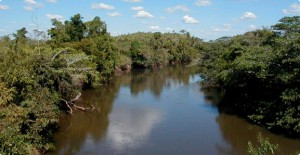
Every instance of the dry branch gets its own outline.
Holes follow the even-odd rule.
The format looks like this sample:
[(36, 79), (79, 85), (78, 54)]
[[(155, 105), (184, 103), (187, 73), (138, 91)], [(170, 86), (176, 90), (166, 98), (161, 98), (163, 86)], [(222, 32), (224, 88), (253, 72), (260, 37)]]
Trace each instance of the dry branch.
[(76, 97), (70, 101), (68, 102), (74, 103), (72, 102), (77, 102), (81, 96), (81, 95), (80, 91), (77, 96), (76, 94)]
[(90, 108), (86, 108), (76, 105), (75, 102), (77, 102), (81, 96), (81, 93), (78, 93), (75, 98), (70, 100), (71, 101), (67, 101), (64, 99), (60, 99), (63, 101), (64, 101), (69, 110), (68, 112), (71, 114), (73, 113), (72, 107), (76, 109), (82, 110), (83, 111), (92, 110), (96, 109), (94, 107)]
[(68, 111), (72, 116), (73, 112), (73, 111), (71, 107), (68, 102), (69, 101), (67, 101), (63, 99), (61, 99), (63, 102), (64, 100), (64, 102), (68, 108), (70, 110)]
[(63, 50), (59, 52), (58, 52), (55, 54), (54, 55), (51, 60), (53, 61), (56, 57), (62, 53), (67, 53), (69, 51), (67, 50)]

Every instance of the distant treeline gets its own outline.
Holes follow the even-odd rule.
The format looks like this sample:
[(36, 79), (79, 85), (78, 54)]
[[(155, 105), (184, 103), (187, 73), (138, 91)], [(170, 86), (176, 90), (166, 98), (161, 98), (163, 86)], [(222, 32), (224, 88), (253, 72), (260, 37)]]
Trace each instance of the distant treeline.
[[(43, 40), (28, 38), (26, 28), (19, 29), (11, 36), (0, 37), (0, 154), (30, 154), (43, 153), (54, 148), (52, 141), (53, 132), (58, 128), (59, 116), (60, 111), (67, 111), (71, 109), (63, 101), (70, 101), (84, 88), (99, 86), (104, 82), (108, 82), (114, 71), (120, 72), (134, 68), (158, 67), (169, 64), (187, 62), (198, 62), (202, 69), (202, 74), (205, 85), (218, 86), (225, 90), (224, 97), (218, 105), (222, 109), (228, 112), (239, 113), (257, 123), (274, 130), (299, 136), (300, 130), (300, 91), (299, 87), (300, 77), (300, 16), (282, 18), (279, 22), (268, 29), (257, 30), (233, 37), (225, 37), (209, 42), (205, 42), (198, 38), (192, 36), (184, 30), (178, 33), (137, 33), (113, 37), (108, 33), (106, 23), (96, 16), (93, 20), (84, 22), (79, 13), (64, 22), (53, 19), (52, 23), (53, 27), (47, 31), (51, 39)], [(34, 33), (36, 38), (40, 38), (41, 34), (37, 29)]]
[(190, 62), (196, 60), (200, 57), (200, 52), (204, 47), (204, 43), (200, 38), (193, 37), (187, 32), (183, 30), (179, 33), (165, 33), (163, 34), (159, 32), (153, 33), (145, 33), (141, 32), (132, 34), (124, 35), (119, 36), (115, 37), (116, 42), (116, 47), (120, 52), (124, 61), (121, 60), (122, 63), (127, 60), (125, 64), (131, 63), (133, 67), (153, 67), (173, 63)]
[[(52, 38), (44, 40), (28, 38), (26, 28), (22, 28), (18, 30), (11, 36), (4, 36), (0, 38), (0, 150), (0, 154), (32, 154), (43, 153), (54, 148), (51, 139), (54, 131), (58, 128), (59, 114), (61, 110), (66, 111), (70, 110), (65, 101), (72, 101), (79, 92), (84, 88), (99, 86), (103, 82), (107, 82), (114, 71), (118, 71), (129, 70), (133, 67), (155, 67), (171, 63), (188, 62), (199, 56), (199, 51), (204, 43), (202, 40), (191, 36), (186, 32), (162, 34), (163, 33), (136, 33), (136, 34), (113, 37), (107, 32), (107, 28), (105, 22), (98, 17), (84, 23), (80, 14), (77, 14), (64, 22), (53, 19), (52, 22), (53, 27), (48, 30), (48, 35)], [(42, 32), (35, 30), (34, 32), (35, 38), (41, 38)]]

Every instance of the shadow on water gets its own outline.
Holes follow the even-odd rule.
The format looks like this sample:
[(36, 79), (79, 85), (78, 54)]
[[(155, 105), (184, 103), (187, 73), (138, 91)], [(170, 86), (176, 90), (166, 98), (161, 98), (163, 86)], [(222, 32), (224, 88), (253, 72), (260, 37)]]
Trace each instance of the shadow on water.
[(104, 89), (97, 89), (84, 91), (80, 100), (81, 104), (88, 105), (92, 105), (96, 106), (96, 110), (90, 112), (86, 112), (75, 111), (74, 115), (70, 115), (62, 114), (60, 121), (60, 130), (55, 136), (57, 144), (57, 149), (59, 152), (53, 154), (71, 155), (75, 154), (80, 151), (82, 147), (85, 142), (85, 140), (91, 138), (92, 141), (96, 143), (100, 141), (102, 137), (106, 134), (109, 123), (108, 115), (112, 110), (112, 104), (119, 88), (117, 87), (112, 87), (112, 85), (106, 85), (106, 84), (101, 87)]
[(229, 154), (234, 155), (232, 154), (240, 155), (247, 154), (248, 144), (247, 146), (248, 141), (250, 141), (255, 144), (257, 145), (257, 139), (258, 133), (261, 133), (263, 137), (267, 137), (269, 138), (271, 143), (279, 145), (279, 149), (276, 155), (299, 155), (295, 153), (300, 150), (300, 144), (299, 140), (294, 139), (290, 139), (280, 135), (276, 135), (271, 133), (265, 129), (261, 127), (247, 123), (245, 120), (233, 115), (220, 114), (216, 119), (216, 121), (219, 125), (220, 130), (222, 133), (223, 139), (231, 146), (230, 149), (222, 148), (223, 147), (218, 148), (221, 152), (225, 152), (229, 155)]
[(268, 137), (271, 143), (279, 145), (279, 150), (277, 150), (276, 155), (299, 155), (300, 147), (300, 139), (294, 139), (288, 138), (282, 135), (274, 134), (270, 132), (266, 129), (256, 125), (250, 123), (246, 120), (235, 115), (232, 112), (228, 113), (224, 110), (222, 106), (220, 107), (217, 105), (221, 102), (224, 95), (224, 91), (220, 88), (206, 88), (201, 87), (201, 91), (205, 93), (205, 98), (211, 106), (215, 107), (218, 111), (219, 115), (216, 118), (216, 122), (218, 123), (223, 139), (226, 143), (230, 144), (230, 147), (216, 146), (216, 148), (220, 154), (225, 155), (241, 155), (248, 154), (247, 149), (248, 151), (248, 142), (250, 141), (256, 145), (258, 145), (257, 140), (258, 133), (261, 133), (263, 137)]
[(177, 65), (179, 66), (167, 67), (155, 70), (137, 70), (114, 77), (110, 83), (102, 85), (100, 88), (87, 90), (82, 93), (80, 104), (87, 105), (93, 105), (97, 110), (90, 112), (86, 112), (76, 111), (72, 116), (62, 114), (60, 124), (60, 130), (55, 137), (57, 150), (48, 154), (68, 155), (85, 154), (94, 155), (103, 154), (180, 154), (241, 155), (247, 154), (247, 144), (249, 140), (253, 142), (256, 141), (256, 137), (259, 131), (264, 136), (270, 137), (271, 143), (279, 143), (281, 150), (280, 154), (290, 154), (295, 152), (300, 146), (300, 141), (290, 139), (270, 133), (264, 129), (250, 124), (246, 121), (235, 116), (226, 114), (221, 112), (216, 105), (222, 96), (221, 91), (212, 89), (202, 89), (197, 82), (200, 78), (197, 67), (188, 67)]

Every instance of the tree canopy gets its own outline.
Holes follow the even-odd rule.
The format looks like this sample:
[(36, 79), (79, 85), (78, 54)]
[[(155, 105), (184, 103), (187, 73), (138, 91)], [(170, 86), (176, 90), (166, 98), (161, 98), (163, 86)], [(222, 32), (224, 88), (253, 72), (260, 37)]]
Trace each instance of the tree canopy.
[(51, 138), (59, 123), (59, 112), (68, 110), (67, 102), (73, 99), (82, 89), (99, 86), (101, 83), (109, 81), (115, 71), (122, 71), (136, 68), (159, 67), (165, 65), (177, 63), (200, 63), (204, 84), (223, 88), (224, 95), (218, 106), (222, 112), (234, 112), (246, 117), (250, 120), (275, 131), (282, 131), (287, 134), (299, 136), (300, 130), (300, 87), (300, 36), (299, 27), (300, 16), (288, 17), (283, 18), (269, 29), (265, 28), (260, 30), (251, 31), (244, 34), (231, 37), (224, 37), (208, 42), (193, 36), (188, 32), (183, 30), (178, 33), (163, 33), (159, 32), (151, 33), (145, 33), (141, 32), (113, 37), (108, 32), (106, 23), (97, 17), (90, 21), (83, 21), (81, 14), (76, 14), (68, 20), (62, 21), (55, 19), (51, 20), (53, 27), (47, 31), (51, 39), (41, 41), (26, 37), (27, 31), (25, 27), (16, 31), (12, 37), (6, 36), (0, 38), (0, 154), (32, 154), (37, 149), (42, 153), (53, 148)]
[[(299, 16), (293, 17), (285, 17), (279, 20), (279, 23), (272, 26), (272, 29), (265, 29), (248, 32), (244, 34), (228, 38), (222, 38), (209, 43), (206, 51), (202, 55), (201, 65), (203, 68), (203, 77), (207, 83), (222, 86), (225, 90), (224, 100), (218, 105), (224, 109), (231, 109), (230, 112), (237, 112), (242, 115), (247, 117), (254, 122), (262, 125), (274, 131), (281, 131), (287, 134), (299, 136), (300, 130), (300, 117), (299, 113), (300, 105), (299, 103), (300, 95), (299, 87), (300, 83), (300, 49)], [(277, 33), (278, 30), (285, 33)]]

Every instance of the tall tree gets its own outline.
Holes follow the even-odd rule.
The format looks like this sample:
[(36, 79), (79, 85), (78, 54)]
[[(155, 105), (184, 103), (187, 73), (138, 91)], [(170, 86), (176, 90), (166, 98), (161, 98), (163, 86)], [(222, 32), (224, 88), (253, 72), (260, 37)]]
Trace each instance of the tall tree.
[(48, 34), (49, 34), (51, 38), (54, 43), (54, 44), (58, 45), (63, 42), (71, 40), (70, 39), (70, 35), (69, 37), (66, 33), (66, 29), (64, 24), (56, 19), (52, 19), (51, 21), (53, 26), (54, 27), (48, 30)]
[(17, 31), (17, 32), (12, 35), (15, 37), (15, 40), (18, 45), (19, 41), (21, 43), (25, 43), (25, 42), (27, 39), (26, 35), (28, 32), (24, 26), (23, 28), (22, 28), (18, 30)]
[(288, 34), (292, 32), (296, 32), (299, 33), (300, 31), (300, 16), (295, 16), (291, 17), (285, 17), (279, 20), (279, 23), (276, 24), (272, 26), (273, 29), (279, 31), (279, 32), (284, 34)]
[(107, 27), (105, 22), (103, 21), (101, 21), (100, 17), (96, 16), (92, 21), (89, 21), (85, 23), (86, 29), (86, 37), (94, 37), (98, 35), (102, 35), (107, 33)]
[(70, 21), (65, 21), (66, 29), (67, 34), (70, 36), (71, 41), (80, 41), (84, 38), (84, 34), (86, 27), (82, 20), (82, 18), (80, 14), (77, 14), (72, 17), (71, 17)]

